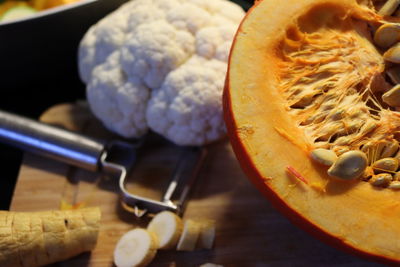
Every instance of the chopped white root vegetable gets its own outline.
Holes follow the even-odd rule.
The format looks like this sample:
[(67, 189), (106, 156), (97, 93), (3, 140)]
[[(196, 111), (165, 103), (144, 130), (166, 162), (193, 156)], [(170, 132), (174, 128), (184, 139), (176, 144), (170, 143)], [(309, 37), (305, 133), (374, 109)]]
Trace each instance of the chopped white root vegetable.
[(73, 210), (59, 211), (25, 212), (0, 211), (0, 266), (4, 266), (21, 267), (26, 266), (33, 267), (46, 265), (67, 259), (77, 255), (83, 252), (92, 250), (95, 246), (97, 241), (99, 231), (101, 214), (100, 209), (96, 207)]
[(172, 212), (168, 211), (164, 211), (159, 213), (152, 219), (147, 228), (148, 231), (153, 232), (159, 241), (158, 246), (159, 249), (170, 249), (176, 246), (181, 235), (183, 228), (183, 223), (181, 218)]
[(152, 261), (156, 254), (158, 243), (157, 238), (150, 232), (144, 229), (136, 228), (126, 233), (121, 237), (116, 246), (114, 252), (114, 262), (117, 267), (142, 267), (148, 265)]
[(192, 251), (195, 249), (198, 238), (199, 238), (200, 230), (198, 223), (192, 220), (189, 219), (185, 221), (183, 231), (180, 238), (177, 246), (177, 250), (180, 251)]
[(198, 223), (200, 227), (200, 231), (197, 248), (202, 249), (212, 249), (214, 243), (216, 230), (215, 225), (215, 221), (213, 220), (202, 220), (198, 222)]

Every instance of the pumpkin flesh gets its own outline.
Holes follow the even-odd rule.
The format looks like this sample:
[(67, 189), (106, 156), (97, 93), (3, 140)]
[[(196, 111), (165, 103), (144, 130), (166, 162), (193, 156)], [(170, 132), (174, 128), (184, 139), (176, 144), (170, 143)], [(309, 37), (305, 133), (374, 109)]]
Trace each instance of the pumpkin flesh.
[[(385, 66), (381, 54), (372, 43), (369, 29), (381, 20), (371, 7), (351, 0), (289, 0), (285, 1), (267, 0), (260, 1), (248, 13), (238, 31), (232, 48), (224, 97), (224, 111), (229, 136), (234, 150), (242, 167), (256, 186), (282, 211), (305, 229), (331, 243), (358, 253), (389, 262), (400, 262), (400, 192), (395, 190), (378, 189), (363, 181), (342, 181), (328, 176), (325, 168), (312, 161), (309, 155), (311, 149), (321, 147), (337, 151), (344, 148), (357, 150), (367, 141), (392, 139), (400, 127), (399, 113), (386, 109), (375, 99), (381, 89), (388, 86), (382, 76)], [(307, 180), (305, 184), (287, 170), (292, 167)]]

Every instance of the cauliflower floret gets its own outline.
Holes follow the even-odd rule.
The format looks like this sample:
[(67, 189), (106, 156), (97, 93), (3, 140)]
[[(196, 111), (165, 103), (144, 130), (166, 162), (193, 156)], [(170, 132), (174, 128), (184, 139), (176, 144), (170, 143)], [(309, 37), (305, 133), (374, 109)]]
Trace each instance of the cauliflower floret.
[(111, 14), (92, 27), (82, 39), (79, 50), (79, 69), (82, 80), (87, 83), (87, 97), (94, 114), (111, 130), (125, 137), (139, 137), (145, 134), (149, 128), (179, 145), (201, 145), (217, 140), (225, 135), (225, 129), (222, 117), (221, 97), (227, 66), (228, 55), (233, 37), (244, 12), (239, 6), (226, 0), (133, 0)]
[(169, 10), (166, 17), (167, 21), (177, 28), (181, 29), (194, 34), (200, 29), (208, 25), (212, 19), (212, 15), (208, 12), (200, 7), (189, 3), (185, 3), (173, 9)]
[(95, 25), (91, 27), (85, 35), (80, 44), (79, 53), (79, 59), (78, 66), (81, 79), (86, 83), (90, 82), (91, 75), (94, 68), (105, 61), (109, 55), (119, 48), (124, 42), (127, 29), (127, 21), (126, 17), (128, 12), (137, 5), (136, 1), (131, 1), (119, 8), (117, 12), (112, 13), (108, 16), (100, 21)]
[(187, 60), (193, 52), (195, 39), (191, 34), (186, 31), (178, 30), (171, 25), (164, 22), (160, 20), (138, 26), (128, 37), (125, 43), (122, 47), (122, 59), (121, 63), (124, 70), (128, 75), (137, 75), (141, 76), (148, 87), (155, 89), (160, 87), (166, 76), (170, 71), (176, 68)]
[(197, 54), (204, 57), (209, 59), (214, 58), (224, 62), (227, 62), (229, 56), (229, 52), (232, 40), (232, 36), (236, 33), (236, 27), (231, 25), (222, 25), (224, 26), (212, 27), (207, 27), (202, 29), (197, 32), (196, 37), (196, 50)]
[[(227, 25), (232, 23), (236, 25), (242, 20), (244, 13), (242, 8), (236, 4), (232, 2), (228, 1), (217, 1), (191, 0), (187, 0), (190, 2), (206, 10), (210, 13), (216, 16), (212, 18), (217, 20), (214, 21), (219, 21), (218, 19), (226, 19), (230, 21), (230, 23), (226, 21)], [(223, 25), (218, 23), (213, 23), (216, 25)]]
[(148, 105), (147, 114), (147, 120), (151, 128), (156, 132), (163, 133), (169, 139), (176, 143), (183, 145), (199, 145), (213, 141), (224, 135), (225, 130), (222, 118), (222, 87), (224, 83), (224, 73), (226, 66), (223, 62), (218, 61), (206, 62), (202, 64), (192, 63), (201, 59), (196, 58), (171, 73), (168, 76), (160, 89), (153, 91), (151, 99)]
[(128, 26), (130, 30), (131, 31), (135, 31), (136, 27), (142, 25), (146, 23), (150, 23), (159, 20), (164, 20), (165, 18), (165, 12), (162, 10), (153, 6), (149, 3), (138, 7), (135, 10), (135, 16), (128, 16)]
[(148, 129), (147, 123), (145, 119), (145, 113), (150, 94), (149, 89), (143, 85), (140, 79), (135, 76), (128, 77), (123, 73), (119, 67), (120, 55), (120, 51), (116, 51), (109, 56), (106, 62), (96, 67), (93, 72), (93, 77), (87, 87), (87, 98), (92, 111), (98, 118), (107, 118), (107, 120), (102, 120), (106, 127), (126, 137), (136, 136), (140, 136), (146, 133)]

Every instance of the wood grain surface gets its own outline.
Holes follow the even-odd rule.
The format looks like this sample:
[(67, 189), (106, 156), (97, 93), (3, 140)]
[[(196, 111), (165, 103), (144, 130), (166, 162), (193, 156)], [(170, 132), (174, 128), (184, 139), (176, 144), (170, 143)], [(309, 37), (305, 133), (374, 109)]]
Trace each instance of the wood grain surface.
[[(183, 217), (194, 219), (199, 218), (216, 220), (217, 232), (214, 249), (210, 250), (200, 250), (192, 252), (159, 251), (150, 266), (180, 266), (185, 267), (198, 266), (207, 262), (211, 262), (228, 266), (333, 266), (379, 266), (378, 264), (366, 261), (337, 250), (317, 240), (293, 225), (273, 208), (250, 183), (243, 174), (226, 139), (208, 147), (208, 154), (200, 172)], [(33, 211), (59, 209), (62, 200), (72, 203), (84, 202), (90, 206), (100, 206), (102, 213), (101, 231), (96, 249), (90, 253), (83, 254), (69, 260), (52, 265), (55, 266), (113, 266), (113, 249), (120, 236), (127, 231), (135, 227), (146, 226), (148, 218), (137, 219), (121, 207), (118, 195), (117, 180), (100, 174), (86, 171), (34, 155), (26, 154), (22, 165), (11, 205), (11, 211)], [(90, 113), (85, 104), (62, 104), (49, 109), (40, 120), (62, 127), (105, 139), (115, 139), (116, 137), (104, 129)], [(147, 192), (152, 192), (166, 174), (176, 155), (173, 150), (158, 150), (155, 144), (138, 161), (139, 171), (135, 174), (146, 178), (147, 183), (138, 187)]]

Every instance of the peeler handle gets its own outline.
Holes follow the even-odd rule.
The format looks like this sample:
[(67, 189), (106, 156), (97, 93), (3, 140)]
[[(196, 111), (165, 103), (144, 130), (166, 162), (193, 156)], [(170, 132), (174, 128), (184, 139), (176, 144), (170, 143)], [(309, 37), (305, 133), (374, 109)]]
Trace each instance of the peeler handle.
[(0, 142), (37, 154), (64, 162), (82, 168), (92, 171), (98, 171), (100, 163), (100, 158), (104, 152), (105, 148), (105, 143), (91, 138), (86, 137), (76, 133), (58, 128), (17, 115), (2, 111), (0, 111)]

